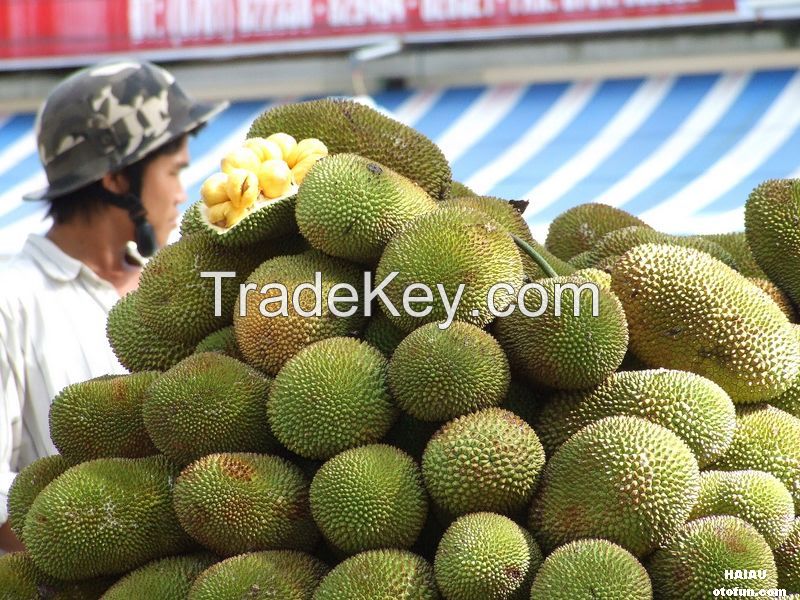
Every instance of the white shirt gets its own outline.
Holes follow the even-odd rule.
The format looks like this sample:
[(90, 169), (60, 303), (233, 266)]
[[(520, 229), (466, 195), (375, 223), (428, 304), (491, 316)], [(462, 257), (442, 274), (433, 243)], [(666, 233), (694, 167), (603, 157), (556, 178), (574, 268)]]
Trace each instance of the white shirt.
[(113, 285), (98, 276), (84, 264), (66, 254), (46, 237), (31, 233), (20, 253), (0, 268), (0, 525), (7, 520), (7, 492), (17, 472), (38, 458), (58, 453), (49, 436), (49, 409), (53, 399), (65, 386), (105, 374), (128, 373), (115, 357), (107, 339), (105, 329), (108, 312), (120, 297)]

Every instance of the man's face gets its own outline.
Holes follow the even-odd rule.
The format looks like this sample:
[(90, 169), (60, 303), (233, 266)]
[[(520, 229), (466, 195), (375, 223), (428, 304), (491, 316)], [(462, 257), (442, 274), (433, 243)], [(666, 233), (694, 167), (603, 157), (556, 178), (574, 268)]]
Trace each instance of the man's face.
[(179, 205), (187, 200), (187, 195), (182, 185), (180, 178), (181, 171), (188, 166), (189, 162), (188, 138), (184, 138), (179, 150), (173, 154), (163, 154), (148, 163), (144, 170), (142, 183), (141, 200), (147, 214), (147, 219), (152, 226), (154, 230), (158, 247), (164, 247), (172, 230), (178, 225), (179, 211)]

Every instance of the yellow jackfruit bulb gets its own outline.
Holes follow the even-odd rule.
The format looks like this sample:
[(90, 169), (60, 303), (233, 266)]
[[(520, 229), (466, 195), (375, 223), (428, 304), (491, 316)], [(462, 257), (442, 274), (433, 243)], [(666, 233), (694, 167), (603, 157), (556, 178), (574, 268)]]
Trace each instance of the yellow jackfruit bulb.
[(295, 180), (287, 163), (283, 160), (270, 160), (263, 163), (258, 171), (258, 180), (261, 190), (267, 198), (277, 198), (287, 194)]
[(257, 155), (258, 159), (262, 162), (275, 159), (282, 159), (283, 157), (281, 146), (275, 142), (276, 141), (260, 137), (248, 138), (244, 143), (244, 146), (252, 150)]
[[(271, 135), (266, 138), (269, 141), (273, 141), (281, 148), (282, 158), (288, 162), (288, 157), (294, 150), (297, 145), (297, 142), (295, 138), (289, 134), (280, 132)], [(294, 166), (290, 162), (289, 167)]]
[(306, 175), (311, 168), (319, 159), (323, 158), (323, 155), (313, 155), (313, 154), (305, 157), (297, 163), (295, 165), (292, 169), (292, 173), (296, 182), (301, 185)]
[(312, 155), (316, 155), (320, 157), (327, 156), (328, 150), (324, 143), (320, 140), (316, 138), (305, 138), (298, 143), (292, 152), (285, 158), (290, 167), (294, 167), (306, 157)]
[(252, 205), (258, 197), (259, 193), (259, 184), (258, 179), (255, 173), (249, 170), (241, 169), (232, 169), (229, 175), (227, 187), (227, 193), (234, 208), (239, 209), (246, 208)]
[(208, 222), (216, 224), (227, 220), (227, 214), (232, 210), (232, 205), (230, 201), (228, 201), (208, 207)]
[(208, 177), (203, 183), (200, 191), (202, 199), (207, 206), (214, 206), (228, 201), (229, 199), (226, 188), (228, 180), (228, 174), (221, 172), (217, 172)]
[(251, 171), (255, 171), (258, 167), (261, 161), (255, 151), (250, 148), (244, 146), (234, 150), (226, 155), (221, 161), (221, 169), (224, 173), (231, 174), (232, 170), (241, 169)]
[(226, 227), (229, 228), (234, 226), (246, 216), (249, 214), (248, 207), (237, 208), (233, 207), (226, 213)]

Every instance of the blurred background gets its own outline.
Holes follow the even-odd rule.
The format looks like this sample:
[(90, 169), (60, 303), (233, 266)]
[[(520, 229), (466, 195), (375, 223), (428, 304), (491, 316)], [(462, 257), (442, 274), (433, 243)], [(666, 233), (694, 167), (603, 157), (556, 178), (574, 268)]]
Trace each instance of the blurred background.
[(481, 194), (531, 201), (525, 216), (538, 240), (543, 241), (552, 218), (569, 207), (592, 200), (618, 206), (669, 233), (716, 233), (743, 229), (743, 207), (749, 191), (765, 178), (800, 177), (800, 0), (3, 0), (0, 4), (0, 260), (20, 249), (27, 234), (48, 229), (42, 205), (22, 202), (21, 195), (44, 184), (34, 138), (35, 111), (53, 86), (74, 69), (114, 55), (147, 58), (170, 69), (186, 89), (198, 98), (231, 100), (232, 106), (191, 142), (192, 165), (183, 175), (191, 202), (199, 198), (199, 188), (227, 150), (239, 145), (255, 116), (277, 103), (329, 96), (355, 97), (418, 129), (438, 143), (452, 164), (454, 178)]

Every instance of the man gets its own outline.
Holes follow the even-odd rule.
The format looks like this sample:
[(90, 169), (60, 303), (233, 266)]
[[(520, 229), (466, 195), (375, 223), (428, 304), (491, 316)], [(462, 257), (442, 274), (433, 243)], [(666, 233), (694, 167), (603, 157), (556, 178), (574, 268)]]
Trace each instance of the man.
[[(0, 551), (22, 549), (7, 524), (7, 492), (17, 472), (37, 458), (56, 453), (49, 436), (48, 418), (51, 401), (65, 386), (108, 373), (125, 373), (108, 344), (104, 328), (109, 310), (124, 295), (137, 287), (143, 259), (165, 244), (178, 221), (180, 204), (186, 200), (179, 173), (189, 163), (188, 138), (228, 104), (202, 104), (190, 99), (167, 71), (142, 61), (106, 62), (80, 71), (58, 85), (40, 108), (35, 122), (39, 153), (48, 181), (47, 189), (26, 196), (27, 200), (48, 200), (53, 224), (45, 236), (30, 234), (20, 254), (0, 271), (0, 526)], [(135, 240), (136, 252), (130, 250)]]

